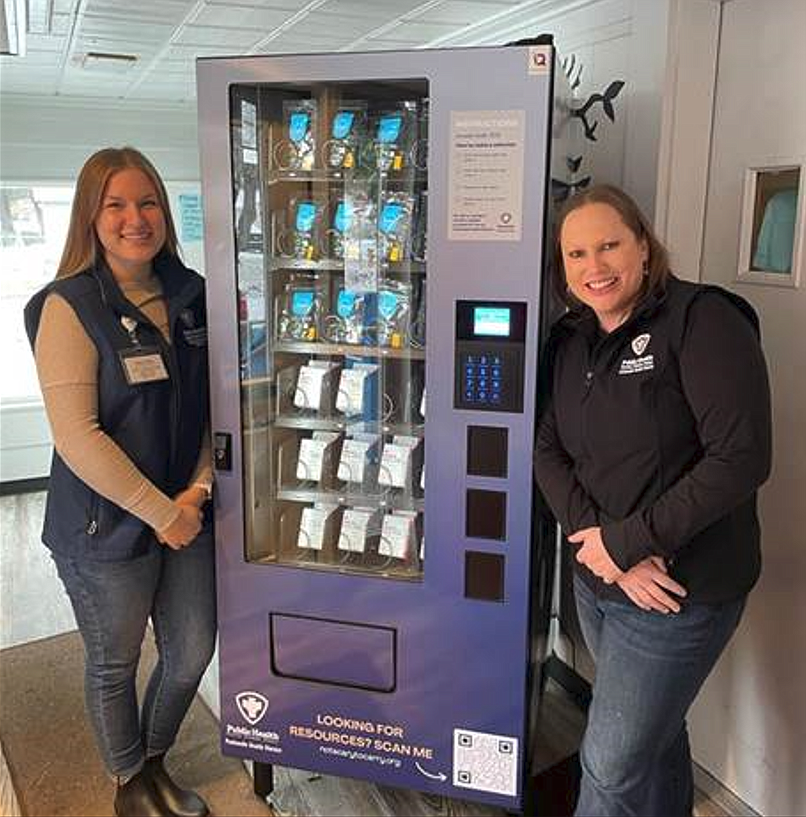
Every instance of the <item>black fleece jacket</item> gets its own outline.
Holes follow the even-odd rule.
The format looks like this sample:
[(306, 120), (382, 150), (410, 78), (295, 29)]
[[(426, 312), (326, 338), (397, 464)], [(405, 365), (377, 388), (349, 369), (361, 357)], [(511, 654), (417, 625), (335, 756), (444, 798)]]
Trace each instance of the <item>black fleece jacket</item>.
[[(671, 575), (688, 590), (688, 602), (719, 603), (746, 595), (760, 573), (760, 534), (756, 508), (756, 490), (768, 477), (771, 465), (771, 426), (769, 385), (755, 312), (746, 301), (718, 287), (693, 284), (671, 277), (662, 293), (647, 296), (619, 329), (603, 335), (591, 310), (566, 314), (555, 324), (545, 351), (535, 463), (537, 483), (566, 536), (585, 527), (600, 526), (606, 550), (624, 571), (653, 554), (665, 558)], [(602, 596), (628, 600), (617, 585), (606, 585), (583, 566), (577, 565), (580, 576)]]

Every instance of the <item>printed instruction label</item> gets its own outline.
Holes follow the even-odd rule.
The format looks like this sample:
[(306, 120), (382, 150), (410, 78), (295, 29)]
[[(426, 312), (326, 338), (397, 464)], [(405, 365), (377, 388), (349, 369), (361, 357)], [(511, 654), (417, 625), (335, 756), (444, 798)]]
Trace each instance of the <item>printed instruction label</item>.
[(518, 739), (513, 737), (479, 732), (463, 729), (454, 729), (453, 752), (453, 786), (515, 797), (517, 793), (518, 762)]
[(523, 210), (523, 175), (525, 130), (525, 110), (503, 110), (499, 111), (451, 111), (448, 235), (450, 240), (488, 240), (521, 241)]

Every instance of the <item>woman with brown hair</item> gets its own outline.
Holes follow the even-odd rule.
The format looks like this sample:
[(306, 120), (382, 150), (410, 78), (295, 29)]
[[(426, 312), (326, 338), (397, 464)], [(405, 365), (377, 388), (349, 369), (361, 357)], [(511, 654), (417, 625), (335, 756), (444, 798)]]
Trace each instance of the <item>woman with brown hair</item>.
[(691, 815), (694, 790), (685, 715), (734, 631), (760, 570), (760, 537), (755, 494), (769, 475), (771, 460), (770, 395), (756, 315), (747, 302), (724, 289), (681, 281), (670, 273), (667, 253), (634, 202), (618, 188), (599, 185), (572, 198), (558, 215), (558, 269), (568, 311), (554, 326), (548, 343), (545, 392), (542, 396), (535, 461), (537, 482), (575, 553), (574, 591), (583, 635), (597, 665), (593, 696), (580, 754), (582, 770), (578, 815)]
[[(181, 815), (201, 817), (209, 812), (201, 797), (174, 785), (162, 761), (172, 744), (214, 650), (216, 625), (213, 539), (209, 503), (212, 474), (209, 443), (206, 326), (203, 278), (182, 264), (164, 185), (153, 165), (137, 149), (101, 149), (87, 160), (78, 178), (67, 240), (56, 279), (31, 299), (24, 312), (55, 446), (42, 539), (50, 551), (71, 601), (86, 652), (85, 691), (87, 709), (102, 759), (117, 783), (114, 806), (118, 815)], [(139, 711), (135, 683), (142, 641), (150, 617), (159, 656)]]

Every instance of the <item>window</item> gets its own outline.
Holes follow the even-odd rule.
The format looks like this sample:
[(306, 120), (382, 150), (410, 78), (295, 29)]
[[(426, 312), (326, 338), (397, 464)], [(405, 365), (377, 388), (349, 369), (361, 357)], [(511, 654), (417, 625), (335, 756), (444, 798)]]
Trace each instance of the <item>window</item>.
[(54, 277), (67, 233), (74, 188), (70, 186), (5, 184), (0, 187), (0, 209), (2, 216), (2, 230), (0, 238), (0, 346), (3, 350), (3, 376), (0, 380), (0, 402), (7, 404), (39, 400), (39, 387), (34, 363), (25, 331), (23, 316), (24, 305), (32, 295)]

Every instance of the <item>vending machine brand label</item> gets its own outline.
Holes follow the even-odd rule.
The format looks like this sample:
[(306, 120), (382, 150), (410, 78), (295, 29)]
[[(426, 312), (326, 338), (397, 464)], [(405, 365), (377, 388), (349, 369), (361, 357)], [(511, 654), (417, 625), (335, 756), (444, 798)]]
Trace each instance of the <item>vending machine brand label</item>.
[(249, 690), (238, 693), (235, 697), (235, 699), (238, 710), (242, 716), (250, 725), (254, 725), (262, 719), (268, 710), (268, 701), (265, 696), (257, 692)]

